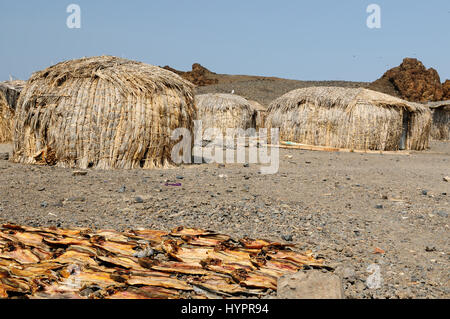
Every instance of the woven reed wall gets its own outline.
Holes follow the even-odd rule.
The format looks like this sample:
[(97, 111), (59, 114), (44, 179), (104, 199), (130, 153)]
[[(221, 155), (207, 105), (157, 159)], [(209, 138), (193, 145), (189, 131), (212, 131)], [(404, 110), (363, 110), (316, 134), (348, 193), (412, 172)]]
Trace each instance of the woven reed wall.
[(13, 160), (22, 163), (43, 163), (65, 167), (108, 169), (124, 169), (166, 167), (173, 165), (171, 158), (171, 149), (177, 142), (170, 139), (172, 130), (182, 127), (193, 131), (193, 121), (197, 115), (194, 101), (193, 86), (172, 72), (141, 63), (113, 57), (95, 57), (65, 62), (33, 75), (22, 92), (17, 107), (17, 119), (15, 128)]

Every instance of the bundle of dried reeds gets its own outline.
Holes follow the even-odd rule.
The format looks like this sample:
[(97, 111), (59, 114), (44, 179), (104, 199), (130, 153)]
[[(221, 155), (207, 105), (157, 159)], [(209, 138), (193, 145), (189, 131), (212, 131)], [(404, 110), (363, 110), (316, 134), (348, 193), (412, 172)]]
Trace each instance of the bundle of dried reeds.
[(433, 121), (431, 132), (431, 137), (436, 140), (450, 140), (450, 100), (446, 100), (448, 101), (434, 102), (428, 103), (427, 106), (431, 109), (432, 113)]
[(21, 91), (25, 83), (24, 81), (17, 81), (9, 81), (0, 83), (0, 143), (5, 143), (12, 142), (13, 136), (13, 129), (15, 108)]
[(292, 91), (273, 101), (269, 107), (266, 122), (266, 128), (280, 128), (280, 139), (305, 144), (364, 150), (398, 150), (404, 129), (404, 115), (408, 119), (406, 149), (422, 150), (428, 147), (431, 124), (431, 113), (427, 108), (421, 105), (409, 102), (381, 93), (365, 89), (330, 87), (312, 87)]
[(196, 96), (196, 103), (198, 110), (198, 119), (202, 121), (202, 132), (209, 128), (215, 128), (220, 129), (223, 135), (227, 135), (227, 129), (241, 129), (245, 130), (251, 128), (256, 128), (256, 112), (248, 100), (237, 95), (231, 94), (215, 94), (205, 94)]
[(250, 104), (256, 112), (256, 129), (263, 128), (265, 127), (265, 120), (267, 116), (267, 108), (262, 105), (256, 101), (250, 100), (249, 101)]
[(193, 85), (172, 72), (151, 65), (110, 56), (102, 56), (63, 62), (34, 74), (29, 80), (20, 97), (17, 108), (17, 119), (15, 127), (13, 161), (25, 163), (46, 163), (66, 167), (109, 169), (120, 168), (128, 169), (139, 168), (167, 167), (173, 164), (171, 157), (171, 149), (178, 141), (171, 141), (172, 130), (183, 127), (193, 131), (193, 122), (196, 117), (196, 110), (194, 102)]

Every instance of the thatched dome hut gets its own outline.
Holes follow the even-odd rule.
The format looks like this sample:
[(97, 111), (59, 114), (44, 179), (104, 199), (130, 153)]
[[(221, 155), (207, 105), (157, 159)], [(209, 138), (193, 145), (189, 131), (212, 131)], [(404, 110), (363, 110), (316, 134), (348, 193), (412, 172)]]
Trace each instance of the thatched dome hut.
[(15, 81), (9, 81), (0, 83), (0, 143), (5, 143), (12, 142), (13, 136), (13, 131), (14, 117), (16, 105), (21, 91), (25, 85), (24, 81), (17, 80)]
[(431, 109), (432, 113), (433, 121), (431, 132), (431, 137), (436, 140), (450, 140), (450, 100), (446, 100), (448, 101), (431, 102), (426, 105)]
[(265, 127), (265, 121), (267, 114), (267, 108), (258, 102), (253, 100), (249, 100), (250, 105), (251, 105), (256, 112), (256, 129), (263, 128)]
[(217, 93), (213, 94), (204, 94), (196, 96), (196, 103), (198, 110), (198, 120), (202, 120), (202, 132), (209, 128), (216, 128), (221, 130), (224, 137), (227, 133), (227, 129), (241, 129), (256, 128), (256, 112), (251, 105), (248, 100), (240, 96), (232, 94), (222, 94)]
[(193, 85), (172, 72), (151, 65), (110, 56), (102, 56), (63, 62), (34, 74), (28, 81), (19, 99), (17, 109), (17, 119), (15, 127), (13, 160), (22, 163), (44, 163), (66, 167), (109, 169), (120, 168), (130, 169), (139, 168), (167, 167), (173, 164), (171, 157), (171, 149), (178, 141), (171, 141), (172, 130), (182, 127), (193, 131), (193, 122), (196, 116), (194, 100)]
[(431, 114), (429, 109), (419, 104), (408, 102), (382, 93), (360, 88), (318, 87), (311, 87), (292, 91), (273, 101), (269, 107), (266, 122), (267, 129), (280, 127), (280, 139), (304, 144), (361, 150), (397, 150), (401, 149), (422, 150), (428, 147), (431, 125)]

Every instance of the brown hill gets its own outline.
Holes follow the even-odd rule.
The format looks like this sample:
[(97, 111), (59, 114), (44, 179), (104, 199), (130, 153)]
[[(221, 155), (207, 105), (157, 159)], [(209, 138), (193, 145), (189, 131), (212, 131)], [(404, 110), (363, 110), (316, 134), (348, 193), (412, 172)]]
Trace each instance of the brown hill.
[(438, 72), (432, 68), (426, 69), (423, 63), (413, 58), (405, 58), (400, 66), (394, 68), (387, 71), (382, 77), (371, 84), (369, 88), (375, 90), (411, 101), (417, 102), (438, 101), (442, 100), (444, 95), (443, 89)]

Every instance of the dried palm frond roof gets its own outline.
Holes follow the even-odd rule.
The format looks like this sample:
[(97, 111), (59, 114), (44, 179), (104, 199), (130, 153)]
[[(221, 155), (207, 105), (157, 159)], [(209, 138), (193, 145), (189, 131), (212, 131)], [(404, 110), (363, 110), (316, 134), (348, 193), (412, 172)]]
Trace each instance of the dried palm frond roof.
[(323, 87), (310, 87), (294, 90), (289, 92), (272, 102), (268, 110), (269, 112), (280, 107), (284, 110), (294, 108), (306, 103), (310, 103), (318, 106), (329, 107), (329, 108), (336, 107), (350, 111), (360, 102), (380, 107), (395, 107), (404, 108), (412, 112), (421, 112), (426, 111), (426, 107), (420, 104), (410, 102), (382, 93), (362, 88)]
[(171, 149), (176, 142), (170, 139), (170, 135), (173, 130), (181, 127), (193, 130), (193, 121), (196, 116), (193, 85), (174, 73), (155, 66), (112, 56), (99, 56), (63, 62), (33, 74), (21, 94), (17, 108), (14, 132), (14, 161), (32, 164), (44, 162), (50, 165), (58, 165), (62, 167), (98, 168), (98, 169), (167, 167), (172, 164)]
[(248, 100), (248, 101), (253, 108), (257, 111), (267, 111), (267, 107), (264, 106), (258, 102), (253, 100)]
[(214, 93), (210, 93), (208, 94), (197, 95), (196, 98), (197, 106), (199, 110), (218, 111), (227, 111), (236, 108), (240, 108), (250, 112), (255, 112), (249, 101), (242, 97), (237, 95), (232, 94)]
[(0, 82), (0, 89), (7, 88), (18, 90), (22, 90), (26, 83), (26, 81), (20, 80), (11, 80), (13, 81), (8, 81)]
[[(174, 73), (152, 65), (113, 56), (99, 56), (66, 61), (60, 63), (38, 72), (34, 73), (28, 81), (27, 85), (32, 86), (34, 82), (38, 81), (41, 86), (45, 82), (44, 88), (47, 94), (49, 87), (60, 88), (68, 79), (79, 78), (98, 78), (106, 80), (112, 84), (116, 84), (121, 93), (135, 95), (135, 96), (152, 94), (168, 87), (183, 91), (190, 92), (193, 88), (193, 84), (183, 79)], [(34, 89), (39, 91), (39, 87)]]
[(0, 93), (4, 93), (3, 94), (7, 101), (9, 106), (14, 110), (20, 93), (25, 86), (26, 82), (21, 80), (13, 80), (15, 81), (10, 81), (0, 82)]
[(429, 102), (425, 105), (432, 109), (440, 108), (442, 107), (450, 110), (450, 100), (447, 100), (445, 101)]

